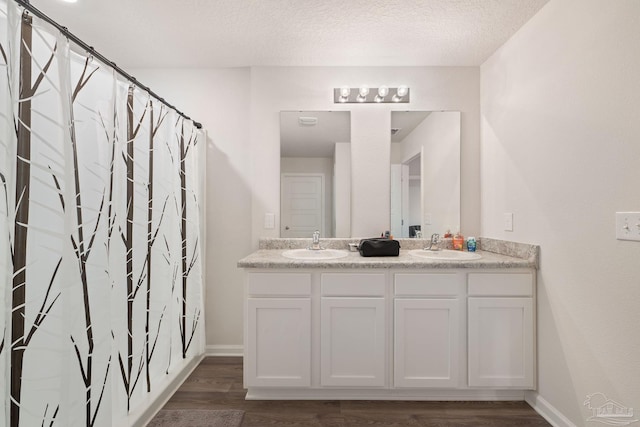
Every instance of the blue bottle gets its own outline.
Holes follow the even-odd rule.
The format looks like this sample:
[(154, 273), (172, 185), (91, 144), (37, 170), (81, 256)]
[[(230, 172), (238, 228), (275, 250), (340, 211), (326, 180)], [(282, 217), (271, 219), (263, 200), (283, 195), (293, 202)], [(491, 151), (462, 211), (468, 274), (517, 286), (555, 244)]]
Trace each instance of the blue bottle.
[(470, 252), (475, 252), (476, 250), (476, 241), (475, 237), (468, 237), (467, 242), (467, 250)]

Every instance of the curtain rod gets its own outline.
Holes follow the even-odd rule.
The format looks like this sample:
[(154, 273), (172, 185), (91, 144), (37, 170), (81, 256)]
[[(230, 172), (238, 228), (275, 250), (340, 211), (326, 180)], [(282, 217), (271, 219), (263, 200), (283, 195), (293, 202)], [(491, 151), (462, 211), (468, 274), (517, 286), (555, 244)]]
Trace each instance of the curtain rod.
[(65, 27), (59, 24), (44, 13), (30, 4), (29, 0), (13, 0), (29, 12), (53, 26), (61, 32), (66, 38), (85, 50), (93, 56), (112, 68), (122, 76), (142, 89), (171, 109), (172, 109), (185, 119), (193, 121), (196, 128), (201, 129), (202, 127), (201, 123), (195, 121), (162, 98), (146, 86), (141, 83), (134, 77), (118, 66), (115, 62), (111, 61), (103, 55), (96, 51), (93, 47), (88, 45), (72, 33)]

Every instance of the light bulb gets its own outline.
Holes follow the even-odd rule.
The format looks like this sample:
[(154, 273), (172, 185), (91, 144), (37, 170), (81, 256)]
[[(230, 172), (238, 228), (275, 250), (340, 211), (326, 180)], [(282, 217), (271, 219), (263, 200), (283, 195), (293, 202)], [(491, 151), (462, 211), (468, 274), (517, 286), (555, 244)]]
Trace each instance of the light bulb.
[(402, 98), (408, 94), (409, 89), (406, 85), (402, 85), (397, 88), (397, 95)]
[(350, 94), (351, 90), (350, 87), (346, 86), (344, 86), (340, 88), (340, 96), (344, 98), (348, 98)]
[(386, 97), (387, 96), (389, 92), (389, 88), (388, 87), (383, 85), (378, 88), (378, 96), (382, 98)]
[(357, 101), (362, 103), (366, 101), (366, 98), (369, 93), (369, 87), (365, 85), (364, 85), (359, 88), (359, 94), (357, 98)]

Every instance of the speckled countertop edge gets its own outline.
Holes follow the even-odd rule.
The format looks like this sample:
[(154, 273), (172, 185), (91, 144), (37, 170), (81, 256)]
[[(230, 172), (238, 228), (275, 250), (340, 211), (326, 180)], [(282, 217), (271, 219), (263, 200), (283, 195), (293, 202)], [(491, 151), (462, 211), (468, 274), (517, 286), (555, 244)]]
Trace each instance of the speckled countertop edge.
[(352, 269), (368, 268), (427, 269), (455, 269), (459, 268), (482, 269), (505, 268), (535, 268), (536, 264), (529, 260), (485, 251), (477, 251), (483, 258), (475, 260), (438, 260), (419, 258), (410, 254), (408, 250), (401, 250), (399, 257), (362, 257), (356, 252), (349, 252), (347, 257), (328, 260), (299, 260), (286, 258), (281, 254), (287, 249), (260, 249), (239, 261), (237, 266), (242, 268), (279, 269)]
[[(409, 254), (410, 250), (424, 248), (428, 243), (428, 239), (399, 239), (402, 249), (399, 257), (362, 257), (356, 252), (350, 252), (348, 257), (330, 260), (296, 260), (282, 257), (284, 250), (305, 248), (310, 245), (310, 238), (294, 239), (270, 238), (260, 239), (259, 250), (242, 259), (238, 263), (238, 267), (245, 268), (375, 268), (435, 269), (458, 268), (538, 268), (540, 247), (535, 245), (481, 237), (478, 241), (478, 252), (483, 257), (478, 260), (434, 260), (415, 257)], [(322, 247), (329, 249), (348, 249), (349, 243), (359, 243), (360, 238), (332, 239), (321, 239)], [(440, 246), (444, 249), (451, 249), (451, 239), (444, 239)]]
[[(306, 248), (311, 245), (311, 239), (307, 238), (261, 238), (259, 242), (259, 249), (297, 249)], [(348, 249), (349, 243), (354, 243), (358, 244), (362, 238), (321, 238), (321, 246), (328, 249)], [(402, 249), (418, 249), (423, 248), (428, 245), (429, 239), (408, 239), (394, 239), (399, 241)], [(444, 239), (439, 245), (442, 249), (452, 249), (452, 239)]]

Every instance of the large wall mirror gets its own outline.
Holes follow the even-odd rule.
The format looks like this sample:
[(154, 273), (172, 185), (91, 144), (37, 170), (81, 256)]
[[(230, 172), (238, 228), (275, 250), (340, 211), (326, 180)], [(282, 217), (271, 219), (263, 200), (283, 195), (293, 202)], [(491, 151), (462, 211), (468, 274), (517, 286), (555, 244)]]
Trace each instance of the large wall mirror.
[(282, 111), (280, 115), (281, 183), (280, 238), (310, 238), (315, 230), (319, 230), (322, 237), (350, 237), (351, 233), (351, 120), (349, 111)]
[(447, 230), (454, 233), (460, 229), (460, 112), (394, 111), (391, 115), (391, 232), (394, 237), (428, 237), (434, 233), (444, 234)]

